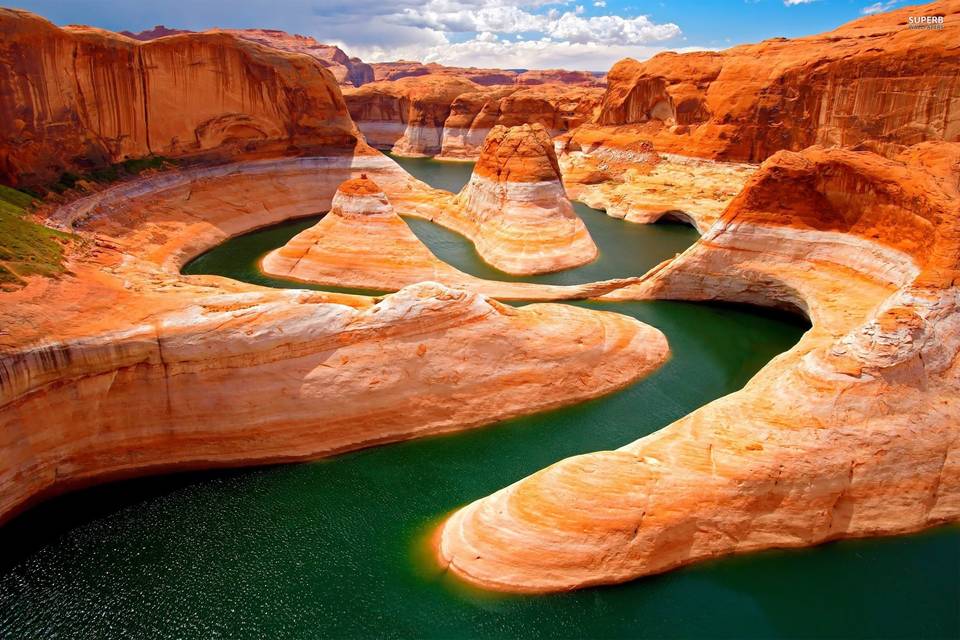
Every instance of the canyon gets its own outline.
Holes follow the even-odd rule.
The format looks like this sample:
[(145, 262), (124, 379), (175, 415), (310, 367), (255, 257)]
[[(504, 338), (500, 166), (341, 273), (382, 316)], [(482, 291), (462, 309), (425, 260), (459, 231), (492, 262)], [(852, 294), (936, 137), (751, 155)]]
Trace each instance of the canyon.
[[(406, 61), (368, 64), (311, 38), (268, 29), (181, 31), (158, 27), (129, 37), (86, 26), (59, 27), (26, 11), (0, 9), (0, 174), (0, 184), (44, 194), (21, 221), (58, 234), (62, 269), (22, 274), (0, 296), (0, 523), (54, 495), (92, 484), (161, 472), (309, 460), (392, 442), (463, 431), (545, 411), (616, 399), (614, 392), (639, 389), (676, 355), (663, 330), (616, 309), (654, 302), (748, 304), (806, 317), (811, 325), (795, 345), (766, 363), (742, 388), (664, 421), (661, 429), (614, 448), (550, 460), (540, 471), (513, 475), (494, 490), (465, 492), (457, 509), (433, 513), (423, 551), (435, 570), (482, 589), (541, 594), (621, 583), (705, 560), (766, 549), (808, 547), (834, 540), (909, 533), (960, 520), (960, 288), (960, 42), (953, 32), (906, 29), (913, 7), (864, 17), (823, 35), (618, 62), (603, 79), (586, 72), (468, 69)], [(583, 267), (601, 254), (572, 201), (594, 207), (630, 226), (679, 221), (697, 229), (699, 240), (646, 273), (567, 286), (478, 277), (439, 258), (407, 223), (412, 219), (457, 233), (488, 266), (506, 276), (537, 276)], [(215, 275), (184, 275), (185, 265), (229, 240), (323, 214), (260, 256), (260, 273), (313, 288), (270, 288)], [(476, 162), (458, 194), (429, 186), (379, 150), (436, 163)], [(71, 180), (67, 190), (52, 189), (65, 176), (149, 158), (160, 167), (114, 181)], [(922, 8), (960, 23), (960, 0), (944, 0)], [(377, 296), (319, 290), (324, 286), (392, 291)], [(674, 376), (670, 392), (683, 395), (696, 376)], [(441, 471), (424, 482), (456, 482)]]
[(485, 587), (515, 591), (555, 591), (627, 580), (707, 558), (772, 547), (804, 546), (838, 538), (911, 531), (960, 518), (960, 429), (956, 424), (958, 376), (957, 203), (960, 196), (960, 144), (922, 143), (889, 160), (869, 152), (811, 148), (799, 153), (779, 152), (767, 160), (701, 240), (679, 257), (650, 272), (642, 283), (607, 294), (620, 299), (722, 300), (803, 310), (814, 325), (793, 349), (771, 362), (741, 390), (710, 404), (658, 432), (620, 448), (563, 460), (455, 513), (443, 526), (438, 551), (451, 571)]

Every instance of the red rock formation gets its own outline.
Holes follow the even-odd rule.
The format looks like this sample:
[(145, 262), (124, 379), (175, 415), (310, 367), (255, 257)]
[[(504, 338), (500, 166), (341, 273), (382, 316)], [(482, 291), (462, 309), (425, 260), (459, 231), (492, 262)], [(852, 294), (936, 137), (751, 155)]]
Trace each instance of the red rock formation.
[(416, 156), (434, 155), (440, 152), (444, 123), (449, 115), (451, 106), (458, 95), (478, 89), (478, 85), (468, 80), (448, 75), (408, 76), (392, 82), (375, 82), (356, 89), (346, 90), (344, 94), (351, 116), (358, 125), (369, 143), (377, 148), (390, 149), (403, 155)]
[(473, 239), (479, 254), (490, 264), (508, 273), (521, 274), (543, 273), (569, 268), (590, 262), (597, 257), (597, 249), (581, 219), (575, 214), (562, 186), (558, 162), (548, 133), (540, 124), (511, 127), (496, 126), (487, 136), (470, 180), (456, 199), (455, 216), (465, 225), (464, 233)]
[[(960, 0), (946, 0), (862, 18), (825, 34), (791, 40), (780, 38), (718, 52), (664, 53), (642, 63), (628, 58), (614, 65), (608, 76), (608, 89), (595, 124), (604, 130), (576, 132), (575, 138), (602, 137), (614, 148), (641, 139), (650, 140), (659, 151), (717, 159), (758, 162), (780, 149), (799, 150), (814, 144), (851, 147), (863, 144), (882, 153), (894, 153), (899, 149), (926, 140), (960, 141), (960, 110), (954, 107), (960, 99), (960, 42), (955, 25), (960, 23)], [(944, 14), (946, 27), (938, 31), (908, 29), (908, 16)]]
[(476, 294), (427, 282), (379, 299), (298, 290), (271, 290), (218, 277), (180, 276), (180, 267), (193, 256), (235, 234), (329, 208), (337, 184), (364, 171), (392, 189), (419, 187), (393, 163), (380, 155), (337, 155), (194, 167), (122, 183), (51, 212), (48, 222), (84, 236), (69, 257), (70, 273), (58, 280), (33, 276), (22, 290), (0, 296), (0, 522), (34, 499), (86, 483), (165, 469), (201, 468), (316, 457), (355, 448), (471, 427), (600, 395), (626, 385), (662, 360), (667, 346), (659, 332), (625, 316), (562, 305), (505, 306)]
[(636, 278), (597, 282), (573, 286), (559, 286), (484, 280), (462, 272), (438, 259), (397, 214), (385, 194), (375, 182), (365, 176), (342, 183), (334, 197), (330, 211), (315, 225), (298, 234), (282, 247), (271, 252), (262, 259), (261, 268), (268, 275), (324, 285), (382, 290), (397, 290), (414, 283), (430, 281), (465, 289), (499, 299), (520, 300), (555, 300), (592, 298), (640, 281)]
[(597, 87), (605, 85), (605, 74), (600, 74), (584, 71), (571, 71), (560, 69), (552, 69), (548, 70), (530, 70), (520, 73), (515, 80), (516, 84), (525, 85), (559, 84)]
[(167, 36), (190, 33), (194, 33), (193, 31), (180, 29), (174, 29), (168, 28), (163, 25), (156, 25), (151, 29), (142, 31), (135, 33), (126, 30), (118, 32), (122, 35), (141, 41), (147, 41)]
[(451, 105), (450, 114), (444, 125), (441, 156), (448, 158), (476, 158), (484, 140), (492, 128), (498, 125), (510, 127), (525, 124), (541, 124), (552, 137), (575, 128), (592, 118), (602, 96), (602, 90), (598, 88), (568, 86), (552, 84), (528, 88), (511, 87), (487, 89), (463, 94), (457, 97)]
[[(212, 31), (229, 33), (250, 41), (281, 50), (308, 55), (319, 61), (323, 66), (329, 69), (341, 86), (359, 86), (374, 80), (373, 68), (358, 58), (349, 56), (337, 46), (320, 43), (312, 37), (271, 29), (216, 29)], [(177, 29), (169, 29), (161, 24), (152, 29), (135, 33), (123, 30), (120, 34), (142, 41), (147, 41), (166, 36), (195, 32)]]
[(7, 63), (0, 67), (0, 181), (22, 186), (55, 181), (63, 170), (77, 170), (149, 154), (229, 158), (241, 153), (277, 153), (335, 147), (353, 150), (359, 138), (332, 75), (307, 56), (270, 49), (225, 33), (182, 34), (141, 43), (109, 32), (83, 27), (60, 29), (40, 17), (23, 11), (0, 9), (0, 54)]
[(891, 160), (869, 152), (814, 147), (798, 153), (782, 151), (769, 158), (703, 238), (679, 257), (654, 270), (643, 285), (614, 292), (618, 298), (657, 298), (736, 301), (805, 310), (813, 325), (796, 346), (767, 365), (740, 391), (715, 401), (658, 432), (618, 449), (569, 458), (456, 512), (443, 528), (439, 551), (443, 562), (464, 578), (490, 588), (525, 591), (553, 591), (623, 581), (705, 559), (766, 548), (807, 546), (839, 538), (907, 532), (960, 519), (960, 217), (960, 143), (920, 143)]
[(394, 81), (403, 78), (430, 75), (443, 75), (466, 79), (479, 85), (486, 86), (513, 84), (518, 76), (517, 72), (508, 70), (450, 67), (434, 63), (425, 64), (413, 61), (395, 61), (397, 62), (373, 63), (372, 65), (376, 81)]
[(376, 81), (391, 81), (406, 77), (429, 75), (448, 75), (468, 79), (482, 86), (509, 85), (513, 84), (524, 85), (557, 84), (588, 86), (603, 86), (603, 75), (584, 71), (571, 71), (559, 69), (516, 71), (512, 70), (446, 66), (436, 63), (426, 64), (414, 61), (402, 61), (372, 63)]

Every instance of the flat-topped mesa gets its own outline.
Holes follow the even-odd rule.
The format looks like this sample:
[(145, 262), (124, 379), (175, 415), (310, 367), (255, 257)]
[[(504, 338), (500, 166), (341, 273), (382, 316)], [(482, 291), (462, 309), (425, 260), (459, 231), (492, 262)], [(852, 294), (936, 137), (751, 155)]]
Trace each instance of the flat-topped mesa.
[(715, 401), (655, 433), (617, 449), (568, 458), (459, 510), (444, 524), (439, 545), (440, 560), (458, 575), (488, 588), (522, 591), (554, 591), (628, 580), (700, 560), (766, 548), (807, 546), (834, 539), (908, 532), (960, 519), (960, 224), (960, 143), (926, 142), (889, 159), (870, 152), (812, 147), (798, 153), (782, 151), (769, 158), (704, 237), (681, 255), (656, 269), (628, 297), (735, 301), (804, 309), (814, 324), (794, 348), (771, 361), (742, 390)]
[(385, 194), (375, 182), (364, 174), (359, 178), (348, 180), (341, 184), (333, 198), (330, 212), (315, 225), (299, 233), (283, 246), (264, 257), (260, 267), (268, 275), (328, 286), (353, 287), (383, 291), (394, 290), (419, 282), (434, 281), (501, 299), (516, 300), (551, 300), (592, 298), (640, 281), (640, 278), (614, 280), (567, 286), (505, 282), (482, 279), (460, 271), (437, 258), (395, 211)]
[(596, 258), (598, 251), (583, 222), (574, 212), (561, 183), (560, 172), (552, 141), (542, 124), (511, 127), (496, 126), (485, 140), (471, 178), (457, 198), (460, 214), (473, 228), (471, 235), (478, 252), (488, 263), (506, 272), (520, 275), (550, 272), (582, 265)]

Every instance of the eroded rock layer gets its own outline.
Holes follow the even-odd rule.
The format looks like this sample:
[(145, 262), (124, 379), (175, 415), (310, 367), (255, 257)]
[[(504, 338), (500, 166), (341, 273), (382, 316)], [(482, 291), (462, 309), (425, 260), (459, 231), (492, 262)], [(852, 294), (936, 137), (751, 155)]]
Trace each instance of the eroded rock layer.
[(814, 324), (795, 347), (766, 366), (740, 391), (715, 401), (658, 432), (618, 449), (569, 458), (456, 512), (443, 526), (438, 546), (442, 562), (465, 579), (490, 588), (521, 591), (553, 591), (623, 581), (703, 559), (764, 548), (804, 546), (839, 538), (907, 532), (960, 518), (960, 324), (958, 279), (960, 262), (960, 144), (923, 143), (890, 160), (872, 153), (813, 147), (798, 154), (783, 151), (769, 158), (704, 237), (678, 258), (654, 270), (641, 285), (613, 292), (615, 297), (737, 301), (804, 310)]
[(542, 125), (524, 125), (510, 128), (497, 126), (487, 136), (470, 180), (458, 196), (456, 202), (456, 216), (466, 228), (465, 234), (473, 239), (479, 254), (490, 264), (508, 273), (521, 274), (543, 273), (586, 264), (597, 257), (597, 249), (581, 219), (575, 214), (561, 182), (559, 166), (550, 137)]
[(592, 119), (602, 96), (602, 89), (594, 87), (547, 84), (535, 87), (513, 85), (485, 86), (472, 80), (470, 75), (434, 74), (405, 76), (397, 80), (372, 83), (355, 90), (345, 90), (345, 97), (352, 117), (372, 145), (405, 156), (439, 156), (450, 159), (476, 159), (486, 135), (497, 125), (542, 124), (552, 136), (568, 131)]
[(349, 89), (344, 92), (351, 116), (358, 125), (369, 143), (375, 147), (393, 151), (401, 155), (412, 156), (430, 156), (438, 154), (441, 150), (444, 124), (450, 113), (451, 105), (457, 97), (463, 93), (477, 90), (480, 86), (466, 79), (446, 75), (408, 76), (392, 82), (375, 82), (356, 89)]
[(397, 193), (422, 187), (388, 159), (378, 155), (335, 156), (277, 159), (166, 172), (115, 186), (49, 212), (48, 223), (80, 234), (63, 279), (31, 278), (23, 290), (0, 294), (0, 518), (6, 519), (31, 500), (89, 482), (164, 469), (236, 465), (313, 457), (376, 443), (465, 428), (610, 392), (655, 368), (666, 356), (666, 341), (659, 332), (624, 316), (559, 305), (534, 305), (515, 310), (465, 290), (425, 282), (380, 299), (294, 290), (271, 290), (215, 277), (183, 277), (178, 271), (187, 260), (228, 237), (287, 219), (329, 209), (337, 185), (364, 172)]
[(333, 76), (310, 57), (264, 47), (227, 33), (180, 34), (143, 43), (99, 29), (81, 27), (60, 29), (40, 17), (23, 11), (0, 9), (0, 55), (6, 63), (0, 66), (0, 181), (19, 186), (55, 182), (64, 170), (83, 170), (140, 156), (204, 156), (222, 159), (258, 152), (291, 153), (334, 148), (351, 149), (361, 144)]
[(628, 58), (617, 63), (608, 74), (608, 88), (594, 124), (607, 129), (606, 137), (650, 140), (659, 151), (714, 159), (759, 162), (778, 150), (800, 150), (813, 144), (849, 147), (860, 145), (891, 155), (906, 146), (929, 140), (959, 141), (960, 133), (960, 46), (955, 29), (921, 30), (908, 28), (908, 17), (942, 15), (946, 25), (960, 23), (960, 0), (946, 0), (861, 18), (828, 33), (797, 39), (778, 38), (717, 52), (662, 53), (643, 63)]
[(262, 261), (262, 270), (269, 275), (325, 285), (383, 290), (395, 290), (418, 282), (433, 281), (466, 289), (499, 299), (536, 300), (584, 299), (601, 295), (636, 282), (639, 278), (612, 280), (573, 286), (558, 286), (484, 280), (459, 271), (434, 256), (394, 210), (387, 197), (374, 181), (363, 175), (340, 185), (333, 200), (331, 210), (314, 226), (301, 232), (282, 247), (269, 253)]
[(452, 103), (449, 115), (444, 124), (441, 157), (452, 159), (477, 159), (484, 140), (494, 126), (500, 125), (510, 127), (525, 124), (541, 124), (552, 137), (577, 127), (591, 119), (602, 95), (602, 90), (597, 88), (543, 85), (531, 88), (504, 87), (461, 94)]
[[(311, 37), (298, 34), (291, 34), (277, 29), (226, 29), (221, 31), (277, 49), (309, 55), (329, 69), (341, 86), (357, 86), (374, 81), (374, 72), (372, 67), (356, 57), (350, 57), (339, 47), (321, 43)], [(158, 25), (151, 29), (135, 33), (122, 30), (121, 34), (140, 41), (146, 41), (167, 36), (194, 32), (188, 30), (170, 29), (162, 25)]]

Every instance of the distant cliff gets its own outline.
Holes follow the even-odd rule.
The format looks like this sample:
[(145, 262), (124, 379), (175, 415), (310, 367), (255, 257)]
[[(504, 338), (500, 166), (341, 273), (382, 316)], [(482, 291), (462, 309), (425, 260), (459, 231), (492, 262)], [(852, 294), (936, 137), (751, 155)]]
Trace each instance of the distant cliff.
[(158, 155), (174, 157), (204, 155), (232, 157), (241, 153), (284, 153), (320, 147), (353, 148), (360, 139), (332, 74), (310, 57), (265, 47), (224, 32), (176, 35), (142, 43), (107, 31), (84, 27), (59, 28), (32, 13), (0, 8), (0, 74), (0, 182), (23, 186), (53, 182), (63, 171), (81, 171), (135, 157)]
[[(608, 88), (594, 126), (623, 128), (603, 134), (616, 147), (616, 139), (649, 139), (658, 150), (728, 160), (761, 161), (779, 150), (799, 150), (814, 144), (851, 147), (862, 144), (886, 154), (926, 140), (960, 141), (960, 40), (949, 26), (960, 24), (960, 0), (949, 0), (859, 19), (825, 34), (791, 40), (779, 38), (718, 52), (664, 53), (642, 63), (628, 58), (617, 63), (608, 74)], [(908, 27), (909, 15), (947, 15), (944, 30), (913, 30)], [(581, 135), (595, 139), (588, 126)]]

